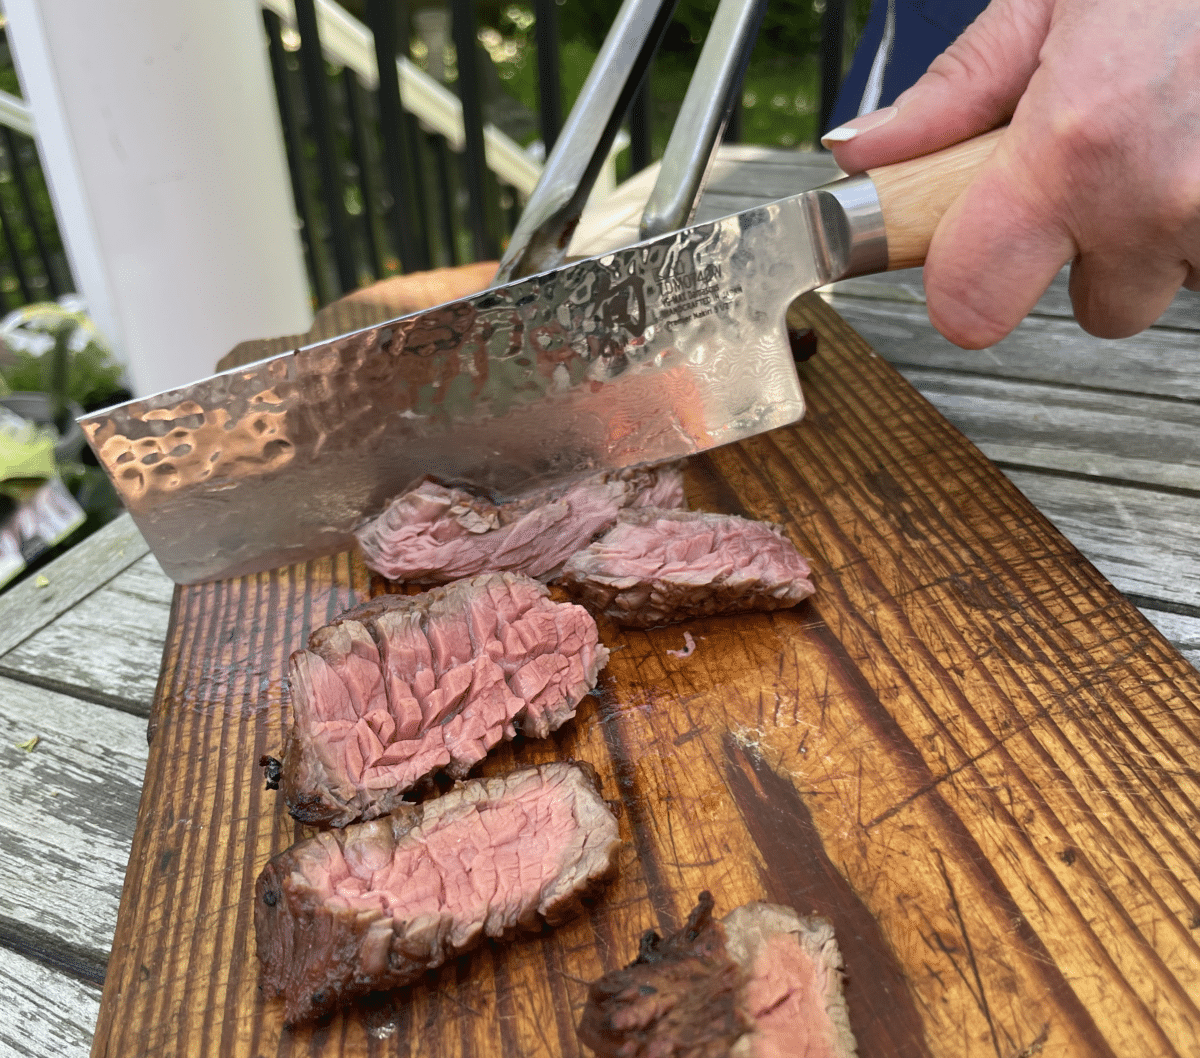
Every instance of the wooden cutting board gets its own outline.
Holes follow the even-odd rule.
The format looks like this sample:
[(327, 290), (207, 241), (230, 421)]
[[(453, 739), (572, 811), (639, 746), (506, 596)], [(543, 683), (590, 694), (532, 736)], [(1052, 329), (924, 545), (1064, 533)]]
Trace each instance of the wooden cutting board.
[[(815, 296), (794, 308), (794, 322), (817, 329), (821, 352), (800, 368), (810, 410), (803, 423), (691, 460), (686, 475), (693, 506), (778, 521), (813, 563), (817, 596), (791, 612), (711, 619), (639, 633), (601, 627), (613, 654), (596, 696), (552, 739), (505, 746), (479, 769), (487, 775), (562, 756), (590, 760), (623, 810), (621, 872), (593, 910), (556, 931), (484, 947), (407, 990), (378, 997), (316, 1026), (284, 1031), (279, 1004), (260, 997), (252, 920), (254, 881), (265, 860), (303, 834), (264, 785), (258, 757), (281, 751), (286, 721), (285, 660), (312, 628), (383, 585), (351, 555), (178, 591), (153, 714), (146, 780), (93, 1053), (112, 1056), (433, 1055), (579, 1055), (575, 1029), (589, 980), (632, 959), (642, 930), (678, 928), (702, 888), (713, 891), (719, 912), (763, 897), (832, 919), (846, 961), (851, 1018), (862, 1056), (1196, 1055), (1200, 1033), (1200, 677), (1005, 478)], [(674, 657), (688, 630), (698, 645), (692, 657)]]

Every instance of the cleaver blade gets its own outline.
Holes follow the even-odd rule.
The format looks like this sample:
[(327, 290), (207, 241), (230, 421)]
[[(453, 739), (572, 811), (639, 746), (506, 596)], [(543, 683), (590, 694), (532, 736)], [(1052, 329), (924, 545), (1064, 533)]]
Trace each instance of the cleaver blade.
[(354, 547), (353, 530), (421, 476), (485, 487), (502, 497), (604, 471), (674, 460), (794, 422), (803, 417), (804, 403), (785, 329), (785, 313), (794, 297), (837, 279), (921, 263), (936, 221), (989, 151), (995, 133), (928, 157), (853, 178), (497, 287), (462, 300), (376, 325), (80, 418), (87, 439), (165, 572), (180, 585), (247, 575)]

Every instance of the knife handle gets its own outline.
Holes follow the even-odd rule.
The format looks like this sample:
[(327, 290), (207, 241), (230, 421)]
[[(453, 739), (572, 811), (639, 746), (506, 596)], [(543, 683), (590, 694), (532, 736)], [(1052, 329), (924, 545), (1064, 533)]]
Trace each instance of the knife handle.
[(923, 266), (934, 230), (948, 207), (966, 187), (993, 151), (1004, 129), (1001, 128), (922, 157), (892, 164), (868, 171), (877, 193), (886, 231), (889, 270)]

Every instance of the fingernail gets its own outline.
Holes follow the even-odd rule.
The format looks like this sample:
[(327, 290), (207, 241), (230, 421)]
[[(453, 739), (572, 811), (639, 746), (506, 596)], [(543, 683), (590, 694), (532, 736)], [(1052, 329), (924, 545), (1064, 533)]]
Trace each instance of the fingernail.
[(858, 117), (828, 132), (821, 139), (822, 144), (826, 146), (851, 140), (860, 134), (876, 128), (886, 123), (896, 116), (898, 108), (894, 105)]

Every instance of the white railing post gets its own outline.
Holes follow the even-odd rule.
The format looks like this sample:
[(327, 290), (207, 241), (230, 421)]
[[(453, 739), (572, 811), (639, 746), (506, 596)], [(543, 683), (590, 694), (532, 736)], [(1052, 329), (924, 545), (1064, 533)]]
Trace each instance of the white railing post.
[(127, 364), (133, 389), (143, 395), (209, 375), (219, 357), (241, 340), (305, 331), (312, 317), (308, 289), (257, 1), (245, 0), (4, 0), (10, 42), (37, 131), (38, 147), (77, 284), (95, 321)]

